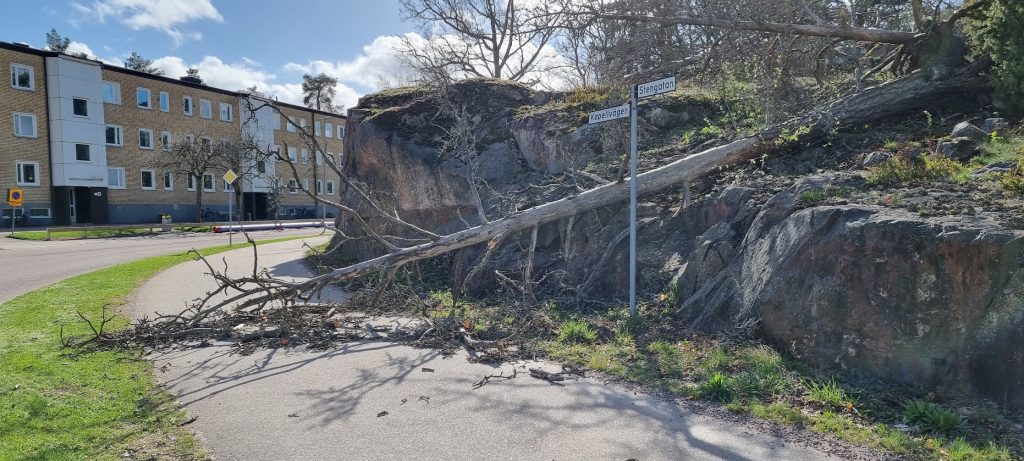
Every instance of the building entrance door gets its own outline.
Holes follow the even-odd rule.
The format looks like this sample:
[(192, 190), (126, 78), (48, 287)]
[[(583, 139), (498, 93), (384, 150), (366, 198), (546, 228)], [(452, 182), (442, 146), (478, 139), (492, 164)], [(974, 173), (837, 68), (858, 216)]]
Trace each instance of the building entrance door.
[(76, 213), (75, 197), (75, 193), (74, 188), (68, 188), (68, 197), (69, 219), (69, 224), (78, 224)]

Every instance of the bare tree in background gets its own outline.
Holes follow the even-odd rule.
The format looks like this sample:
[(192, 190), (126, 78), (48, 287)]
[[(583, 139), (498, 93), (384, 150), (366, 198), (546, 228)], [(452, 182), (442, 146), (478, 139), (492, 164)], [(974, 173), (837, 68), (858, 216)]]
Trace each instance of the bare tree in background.
[(530, 83), (531, 73), (549, 71), (553, 64), (546, 58), (551, 51), (550, 46), (564, 17), (557, 11), (552, 9), (547, 2), (518, 2), (514, 0), (401, 0), (404, 16), (418, 23), (427, 39), (422, 43), (403, 37), (404, 50), (417, 70), (429, 81), (443, 81), (460, 76), (498, 78)]
[(218, 172), (237, 167), (244, 173), (255, 170), (259, 154), (251, 140), (241, 136), (235, 139), (225, 140), (216, 140), (210, 135), (200, 132), (181, 133), (157, 159), (154, 166), (163, 172), (183, 176), (193, 181), (196, 197), (196, 209), (195, 222), (203, 222), (204, 175), (211, 174), (216, 182)]

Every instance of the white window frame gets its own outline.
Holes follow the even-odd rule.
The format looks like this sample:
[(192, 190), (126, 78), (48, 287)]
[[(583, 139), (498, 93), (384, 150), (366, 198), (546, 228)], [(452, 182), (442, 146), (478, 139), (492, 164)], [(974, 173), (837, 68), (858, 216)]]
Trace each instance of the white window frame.
[[(91, 162), (91, 154), (92, 154), (90, 145), (86, 143), (73, 143), (75, 150), (75, 161), (78, 162), (87, 163)], [(86, 147), (86, 151), (88, 155), (88, 160), (82, 160), (78, 158), (78, 146), (82, 146)]]
[(293, 163), (297, 162), (298, 161), (297, 152), (297, 148), (293, 147), (288, 147), (287, 153), (288, 155), (288, 159)]
[[(216, 192), (215, 176), (211, 173), (204, 173), (202, 178), (202, 182), (203, 192)], [(210, 184), (211, 188), (209, 189), (206, 188), (207, 183), (205, 178), (210, 178)]]
[[(174, 191), (174, 173), (169, 171), (163, 173), (162, 179), (163, 185), (163, 189), (167, 191)], [(169, 186), (168, 183), (168, 178), (169, 180)]]
[[(30, 113), (14, 112), (13, 115), (13, 130), (14, 136), (24, 138), (38, 138), (38, 127), (37, 120), (35, 115)], [(31, 135), (28, 135), (23, 133), (19, 134), (19, 117), (27, 117), (31, 118), (32, 122), (32, 127), (33, 131)]]
[(294, 123), (294, 119), (291, 117), (286, 117), (286, 128), (287, 132), (294, 133), (296, 132), (296, 124)]
[(334, 135), (334, 126), (333, 124), (329, 122), (325, 122), (324, 127), (324, 135), (329, 139), (333, 139)]
[[(40, 164), (36, 161), (16, 161), (16, 184), (20, 186), (40, 186), (41, 184)], [(33, 165), (35, 172), (35, 182), (27, 182), (23, 180), (23, 171), (22, 169), (24, 165)]]
[(324, 161), (323, 154), (322, 154), (318, 152), (314, 155), (315, 160), (315, 164), (319, 166), (324, 164)]
[[(172, 135), (170, 131), (162, 131), (159, 138), (161, 146), (163, 150), (170, 150), (173, 145), (173, 139)], [(163, 141), (165, 136), (166, 136), (167, 141), (166, 145)]]
[(309, 185), (309, 180), (307, 179), (303, 179), (302, 182), (302, 187), (304, 191), (308, 191), (310, 190)]
[[(11, 87), (15, 89), (26, 91), (35, 91), (34, 67), (18, 63), (11, 63), (10, 67), (11, 79)], [(17, 69), (23, 69), (28, 71), (29, 75), (29, 87), (24, 87), (16, 85), (16, 80), (15, 73)]]
[(314, 124), (314, 132), (315, 136), (321, 136), (322, 130), (322, 126), (320, 121), (315, 121)]
[(301, 152), (301, 160), (302, 164), (306, 164), (309, 163), (309, 150), (304, 148), (303, 148)]
[[(219, 103), (219, 112), (220, 120), (226, 122), (233, 122), (233, 106), (229, 103)], [(227, 116), (225, 119), (225, 109), (227, 109)]]
[(190, 191), (196, 191), (196, 186), (197, 178), (193, 175), (188, 173), (187, 178), (187, 190)]
[(209, 155), (212, 155), (214, 150), (214, 144), (212, 138), (204, 137), (199, 137), (199, 147), (200, 151)]
[(290, 178), (288, 182), (288, 188), (289, 194), (297, 194), (298, 192), (298, 183), (296, 179), (292, 178)]
[(158, 102), (159, 110), (166, 113), (170, 111), (170, 104), (169, 93), (165, 91), (159, 91)]
[(315, 183), (316, 183), (316, 194), (319, 195), (323, 195), (323, 184), (322, 180), (317, 179)]
[[(136, 104), (137, 108), (148, 110), (152, 110), (152, 93), (150, 89), (143, 87), (137, 87), (136, 92)], [(147, 105), (141, 105), (139, 95), (144, 92), (146, 95)]]
[[(108, 179), (108, 189), (116, 189), (121, 190), (126, 189), (126, 184), (125, 169), (122, 167), (109, 167), (109, 165), (107, 169)], [(117, 176), (120, 180), (121, 185), (113, 185), (110, 181), (110, 173), (113, 171), (117, 172)]]
[(345, 127), (342, 123), (337, 126), (338, 134), (337, 138), (339, 139), (343, 139), (345, 135)]
[(194, 102), (192, 96), (183, 96), (182, 100), (183, 102), (183, 115), (191, 117), (194, 113)]
[[(142, 190), (156, 190), (156, 181), (155, 170), (151, 169), (141, 169), (139, 179), (140, 177), (140, 186)], [(150, 177), (151, 185), (152, 186), (146, 187), (143, 180), (146, 173), (149, 173)]]
[[(153, 130), (151, 129), (140, 128), (138, 131), (138, 145), (139, 149), (148, 150), (154, 150), (155, 141), (153, 135)], [(142, 133), (148, 133), (149, 145), (147, 146), (142, 146), (142, 140), (143, 138)]]
[[(72, 116), (80, 118), (89, 118), (89, 103), (88, 99), (84, 98), (76, 97), (72, 97)], [(86, 114), (82, 115), (75, 113), (75, 101), (83, 101), (85, 104), (85, 113)]]
[[(205, 99), (199, 99), (199, 114), (200, 118), (207, 119), (212, 119), (212, 101)], [(204, 111), (204, 107), (207, 109)], [(206, 115), (203, 115), (205, 111)]]
[[(112, 146), (123, 147), (124, 143), (124, 135), (122, 126), (118, 125), (107, 124), (105, 125), (104, 136), (105, 144), (108, 146)], [(114, 127), (116, 134), (116, 143), (106, 143), (106, 130)]]
[(228, 182), (222, 178), (222, 189), (224, 193), (234, 192), (234, 185)]
[(335, 193), (335, 184), (333, 180), (329, 180), (326, 182), (326, 186), (325, 195), (334, 195)]
[[(108, 104), (121, 105), (121, 88), (120, 83), (107, 81), (103, 81), (101, 89), (102, 92), (101, 97), (103, 98), (103, 102)], [(106, 98), (106, 89), (107, 85), (113, 88), (113, 100), (109, 102)]]

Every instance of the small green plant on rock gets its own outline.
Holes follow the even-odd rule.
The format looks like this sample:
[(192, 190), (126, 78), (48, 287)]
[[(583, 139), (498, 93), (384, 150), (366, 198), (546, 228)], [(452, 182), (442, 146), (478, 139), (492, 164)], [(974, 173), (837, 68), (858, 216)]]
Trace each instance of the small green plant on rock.
[(826, 380), (828, 381), (817, 382), (809, 380), (805, 384), (807, 391), (806, 400), (818, 404), (827, 409), (842, 409), (853, 403), (843, 388), (833, 379)]
[(721, 402), (729, 402), (732, 398), (732, 380), (720, 372), (716, 372), (701, 384), (698, 389), (698, 395), (704, 398)]

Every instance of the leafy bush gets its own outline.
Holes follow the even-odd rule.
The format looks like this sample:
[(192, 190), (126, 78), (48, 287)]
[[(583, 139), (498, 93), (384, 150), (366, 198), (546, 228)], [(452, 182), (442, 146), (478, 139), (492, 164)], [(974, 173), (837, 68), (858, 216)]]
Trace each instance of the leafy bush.
[(977, 19), (966, 22), (966, 30), (972, 37), (974, 47), (978, 55), (991, 57), (992, 63), (991, 73), (997, 93), (1001, 96), (1010, 112), (1019, 113), (1024, 112), (1024, 62), (1021, 58), (1024, 53), (1024, 34), (1019, 33), (1024, 27), (1024, 3), (1019, 0), (991, 0)]
[(558, 340), (563, 343), (593, 343), (597, 338), (597, 332), (589, 325), (583, 321), (575, 320), (569, 320), (561, 324), (558, 336)]
[(927, 418), (929, 413), (935, 409), (935, 405), (932, 403), (920, 400), (913, 400), (904, 404), (902, 415), (905, 421), (909, 423), (916, 424), (924, 422)]
[(963, 417), (952, 411), (940, 408), (933, 403), (919, 400), (914, 400), (905, 404), (902, 413), (904, 420), (910, 423), (919, 425), (927, 430), (948, 435), (954, 433), (963, 428), (965, 424)]
[(914, 161), (898, 156), (889, 159), (869, 171), (867, 182), (874, 185), (897, 186), (916, 181), (949, 181), (961, 184), (967, 182), (970, 177), (971, 169), (952, 159), (936, 156), (927, 156), (921, 161)]

